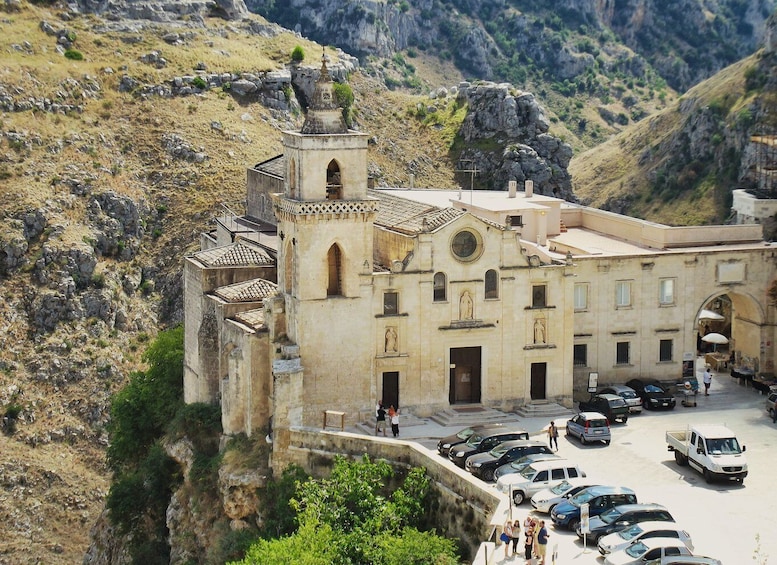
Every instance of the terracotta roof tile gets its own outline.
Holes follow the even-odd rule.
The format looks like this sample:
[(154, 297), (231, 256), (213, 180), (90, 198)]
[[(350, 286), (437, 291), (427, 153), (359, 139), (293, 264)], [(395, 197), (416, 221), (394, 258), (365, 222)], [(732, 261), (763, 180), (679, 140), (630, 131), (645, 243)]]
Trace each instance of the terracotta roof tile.
[(194, 257), (208, 267), (232, 266), (274, 265), (275, 261), (262, 246), (254, 245), (244, 240), (242, 240), (231, 244), (195, 253)]
[(217, 288), (212, 292), (217, 296), (230, 303), (259, 301), (273, 295), (277, 292), (277, 285), (264, 279), (254, 279)]
[(258, 308), (235, 314), (234, 319), (254, 329), (258, 329), (265, 326), (264, 308)]
[(370, 190), (367, 194), (379, 200), (378, 213), (374, 224), (407, 234), (414, 234), (424, 232), (433, 231), (447, 224), (466, 213), (466, 212), (452, 208), (441, 208), (411, 200), (382, 191)]

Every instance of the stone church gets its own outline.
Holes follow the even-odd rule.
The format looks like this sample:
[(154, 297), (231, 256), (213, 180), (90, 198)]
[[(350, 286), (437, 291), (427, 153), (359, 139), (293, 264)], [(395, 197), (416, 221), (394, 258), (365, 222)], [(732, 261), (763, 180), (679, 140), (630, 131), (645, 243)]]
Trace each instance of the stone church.
[(417, 416), (429, 416), (452, 405), (482, 405), (510, 411), (534, 401), (551, 401), (571, 407), (573, 318), (570, 258), (553, 259), (531, 253), (509, 221), (491, 221), (450, 206), (437, 206), (403, 198), (400, 192), (371, 190), (367, 172), (367, 135), (348, 129), (334, 97), (333, 84), (324, 63), (302, 130), (283, 132), (283, 154), (249, 169), (246, 216), (219, 220), (217, 232), (203, 237), (202, 250), (185, 258), (185, 401), (221, 403), (225, 433), (252, 432), (272, 426), (274, 432), (295, 426), (321, 427), (324, 410), (343, 412), (346, 426), (371, 419), (377, 399)]

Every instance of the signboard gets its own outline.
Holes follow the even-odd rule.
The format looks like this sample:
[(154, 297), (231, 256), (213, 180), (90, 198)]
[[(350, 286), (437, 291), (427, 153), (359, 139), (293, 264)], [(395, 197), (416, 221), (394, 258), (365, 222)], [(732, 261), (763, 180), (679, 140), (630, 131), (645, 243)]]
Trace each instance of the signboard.
[(695, 360), (694, 354), (691, 352), (685, 352), (683, 355), (682, 376), (683, 378), (692, 377), (695, 375), (695, 368), (694, 364)]
[(588, 383), (588, 393), (596, 393), (598, 385), (598, 372), (589, 372)]
[(589, 503), (583, 503), (580, 507), (580, 513), (581, 519), (580, 523), (581, 533), (585, 534), (590, 533), (589, 514)]

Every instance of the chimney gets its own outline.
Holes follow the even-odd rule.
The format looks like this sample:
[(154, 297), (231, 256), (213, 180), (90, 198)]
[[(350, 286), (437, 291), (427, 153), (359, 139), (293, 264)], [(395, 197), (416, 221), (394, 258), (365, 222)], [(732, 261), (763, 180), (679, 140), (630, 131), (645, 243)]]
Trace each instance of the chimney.
[(413, 173), (410, 173), (409, 176), (409, 188), (412, 189), (414, 188), (415, 176)]
[(525, 183), (525, 197), (530, 199), (533, 195), (533, 181), (531, 180), (526, 180)]
[(515, 198), (516, 196), (516, 192), (517, 182), (514, 180), (510, 180), (508, 184), (508, 197), (511, 198)]

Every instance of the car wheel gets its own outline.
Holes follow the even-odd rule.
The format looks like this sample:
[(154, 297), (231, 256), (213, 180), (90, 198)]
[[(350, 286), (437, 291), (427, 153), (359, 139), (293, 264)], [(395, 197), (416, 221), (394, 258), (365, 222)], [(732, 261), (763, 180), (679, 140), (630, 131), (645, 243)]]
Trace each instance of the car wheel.
[(674, 454), (676, 463), (680, 466), (686, 466), (688, 463), (687, 459), (683, 454), (678, 451), (675, 450)]
[(773, 408), (769, 408), (768, 411), (768, 413), (769, 417), (773, 419), (774, 417), (774, 412)]
[(611, 445), (610, 444), (610, 440), (605, 440), (604, 442), (605, 446)]
[(583, 444), (583, 445), (587, 444), (587, 441), (583, 434), (582, 433), (579, 437), (581, 444)]
[(624, 424), (626, 424), (628, 420), (628, 416), (622, 418), (623, 425)]
[(514, 491), (513, 494), (513, 501), (515, 505), (520, 505), (525, 499), (524, 493), (521, 491)]
[(574, 519), (569, 522), (569, 530), (574, 532), (578, 529), (577, 528), (580, 523), (580, 521), (576, 519)]
[(553, 510), (557, 504), (553, 504), (555, 505), (551, 505), (548, 510), (548, 515), (551, 515), (553, 511)]
[(705, 468), (703, 471), (703, 476), (705, 480), (707, 483), (711, 483), (712, 482), (712, 478), (711, 474), (708, 469)]
[(483, 478), (486, 482), (490, 482), (494, 480), (494, 474), (495, 474), (494, 470), (490, 469), (486, 469), (483, 473)]

